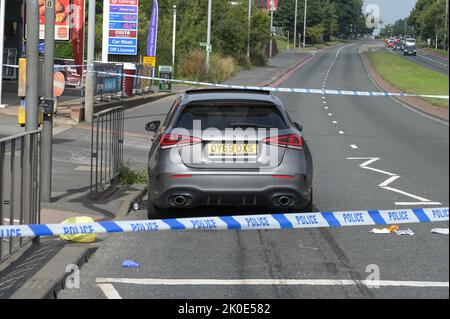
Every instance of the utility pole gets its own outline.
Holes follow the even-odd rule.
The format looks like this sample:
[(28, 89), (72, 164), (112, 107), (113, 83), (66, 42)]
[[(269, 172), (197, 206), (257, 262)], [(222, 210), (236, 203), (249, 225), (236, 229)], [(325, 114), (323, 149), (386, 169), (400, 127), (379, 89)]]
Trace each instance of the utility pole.
[(307, 7), (307, 0), (305, 0), (304, 11), (304, 22), (303, 39), (303, 46), (305, 49), (306, 45), (306, 23)]
[(273, 22), (274, 4), (274, 0), (270, 0), (270, 10), (271, 14), (270, 31), (270, 44), (269, 53), (269, 57), (272, 58), (273, 54), (273, 35), (272, 37)]
[(250, 58), (250, 54), (251, 44), (250, 45), (251, 39), (251, 25), (252, 7), (252, 0), (249, 0), (248, 3), (248, 34), (247, 53), (247, 57)]
[[(88, 35), (87, 58), (87, 67), (86, 84), (85, 107), (85, 121), (91, 123), (93, 119), (94, 103), (94, 65), (95, 31), (95, 0), (89, 0), (88, 25)], [(107, 50), (107, 47), (102, 49)]]
[(208, 13), (207, 32), (207, 38), (206, 57), (206, 71), (209, 71), (210, 61), (211, 41), (211, 25), (212, 5), (212, 0), (208, 0)]
[(4, 45), (3, 41), (4, 37), (5, 14), (5, 2), (7, 1), (1, 0), (0, 7), (0, 108), (3, 108), (7, 106), (3, 104), (2, 103), (2, 91), (3, 71), (3, 57)]
[(405, 19), (405, 31), (404, 36), (406, 36), (407, 32), (407, 28), (408, 18), (407, 16)]
[(175, 66), (176, 48), (176, 35), (177, 9), (176, 5), (173, 5), (173, 30), (172, 49), (172, 74), (174, 74), (175, 70)]
[(38, 129), (38, 115), (39, 95), (38, 97), (39, 79), (38, 75), (39, 73), (39, 11), (38, 2), (34, 0), (27, 0), (26, 3), (27, 30), (26, 53), (27, 62), (26, 63), (26, 120), (25, 131), (33, 131)]
[[(39, 99), (38, 95), (39, 81), (39, 10), (38, 1), (34, 0), (26, 0), (26, 15), (27, 19), (26, 32), (27, 36), (26, 45), (26, 97), (25, 101), (26, 111), (26, 118), (25, 131), (28, 132), (38, 130), (38, 109)], [(36, 222), (33, 216), (39, 212), (33, 211), (33, 205), (32, 200), (33, 196), (33, 192), (38, 186), (33, 184), (32, 156), (39, 151), (35, 148), (32, 149), (32, 142), (31, 135), (26, 135), (22, 147), (22, 158), (24, 159), (22, 169), (22, 210), (25, 224)], [(34, 243), (38, 242), (39, 237), (33, 240)]]
[(41, 138), (42, 143), (41, 148), (41, 197), (44, 202), (51, 202), (52, 176), (52, 155), (53, 133), (54, 92), (54, 86), (53, 82), (54, 74), (54, 51), (55, 19), (55, 0), (45, 0), (45, 48), (44, 63), (43, 80), (44, 92), (43, 97), (46, 104), (51, 105), (51, 107), (44, 109), (42, 133)]
[(295, 0), (295, 10), (294, 27), (294, 51), (296, 51), (296, 47), (297, 29), (297, 24), (298, 8), (298, 0)]

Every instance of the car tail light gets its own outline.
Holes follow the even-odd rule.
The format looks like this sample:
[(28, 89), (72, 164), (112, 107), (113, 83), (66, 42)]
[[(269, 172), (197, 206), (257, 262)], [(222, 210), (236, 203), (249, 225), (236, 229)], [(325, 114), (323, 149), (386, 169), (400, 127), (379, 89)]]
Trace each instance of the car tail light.
[(272, 175), (273, 178), (282, 179), (295, 179), (295, 176), (291, 175), (282, 175), (276, 174), (278, 175)]
[(288, 135), (284, 135), (273, 137), (269, 137), (262, 140), (262, 142), (268, 144), (272, 145), (283, 146), (294, 149), (301, 150), (303, 149), (304, 143), (303, 139), (300, 135), (294, 134), (290, 134)]
[(168, 134), (164, 134), (160, 142), (160, 147), (161, 149), (165, 149), (182, 146), (192, 145), (196, 144), (201, 143), (202, 139), (192, 136), (187, 136), (178, 134), (166, 133)]

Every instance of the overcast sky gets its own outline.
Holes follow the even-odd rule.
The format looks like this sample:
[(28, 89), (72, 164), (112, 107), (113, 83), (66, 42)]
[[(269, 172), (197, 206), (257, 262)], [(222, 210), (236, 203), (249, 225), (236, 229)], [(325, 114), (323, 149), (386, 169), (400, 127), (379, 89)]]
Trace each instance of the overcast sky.
[(399, 19), (407, 17), (416, 4), (417, 0), (364, 0), (365, 6), (371, 4), (376, 4), (379, 6), (381, 19), (385, 25), (389, 23), (392, 23)]

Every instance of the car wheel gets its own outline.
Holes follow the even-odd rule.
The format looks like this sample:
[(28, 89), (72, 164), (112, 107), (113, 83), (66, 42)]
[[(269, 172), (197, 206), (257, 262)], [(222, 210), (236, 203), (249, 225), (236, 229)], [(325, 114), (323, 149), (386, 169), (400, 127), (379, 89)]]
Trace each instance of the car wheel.
[(155, 205), (149, 201), (148, 204), (147, 212), (148, 216), (148, 219), (160, 219), (164, 217), (164, 210), (159, 207)]

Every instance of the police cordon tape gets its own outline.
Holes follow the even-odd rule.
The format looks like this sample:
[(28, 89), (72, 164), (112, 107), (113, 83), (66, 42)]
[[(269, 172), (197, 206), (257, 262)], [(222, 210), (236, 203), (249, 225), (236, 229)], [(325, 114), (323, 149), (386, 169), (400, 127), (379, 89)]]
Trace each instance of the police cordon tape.
[[(390, 97), (388, 96), (396, 97), (421, 97), (441, 99), (449, 99), (449, 96), (441, 95), (410, 94), (406, 93), (378, 92), (344, 90), (313, 89), (307, 88), (289, 88), (275, 87), (247, 86), (243, 85), (221, 84), (183, 80), (169, 79), (171, 82), (185, 84), (214, 87), (223, 88), (266, 91), (286, 93), (320, 94), (323, 95), (338, 95), (355, 96), (378, 97)], [(135, 75), (101, 71), (94, 71), (95, 73), (128, 77), (138, 78), (157, 81), (168, 81), (168, 79), (148, 76), (139, 76)]]
[[(416, 97), (442, 99), (449, 99), (448, 95), (414, 94), (393, 92), (382, 92), (360, 91), (336, 89), (332, 90), (326, 89), (296, 88), (287, 88), (263, 86), (265, 87), (257, 86), (236, 85), (228, 84), (222, 84), (184, 80), (170, 79), (155, 77), (112, 72), (98, 71), (93, 71), (94, 73), (124, 77), (129, 77), (157, 81), (170, 81), (174, 83), (186, 84), (211, 87), (248, 90), (252, 90), (267, 91), (285, 93), (315, 94), (328, 95), (354, 96), (371, 97)], [(59, 65), (54, 68), (75, 67), (78, 67), (74, 65)], [(7, 65), (3, 66), (16, 67), (18, 66)], [(91, 72), (88, 69), (87, 72)]]
[(0, 238), (21, 237), (33, 237), (67, 235), (113, 233), (142, 232), (170, 231), (175, 230), (256, 230), (314, 228), (335, 228), (351, 226), (378, 225), (433, 222), (449, 221), (449, 207), (441, 208), (423, 208), (395, 210), (381, 210), (303, 213), (230, 216), (214, 217), (201, 217), (131, 221), (109, 221), (89, 223), (69, 224), (14, 225), (6, 226), (0, 226)]

